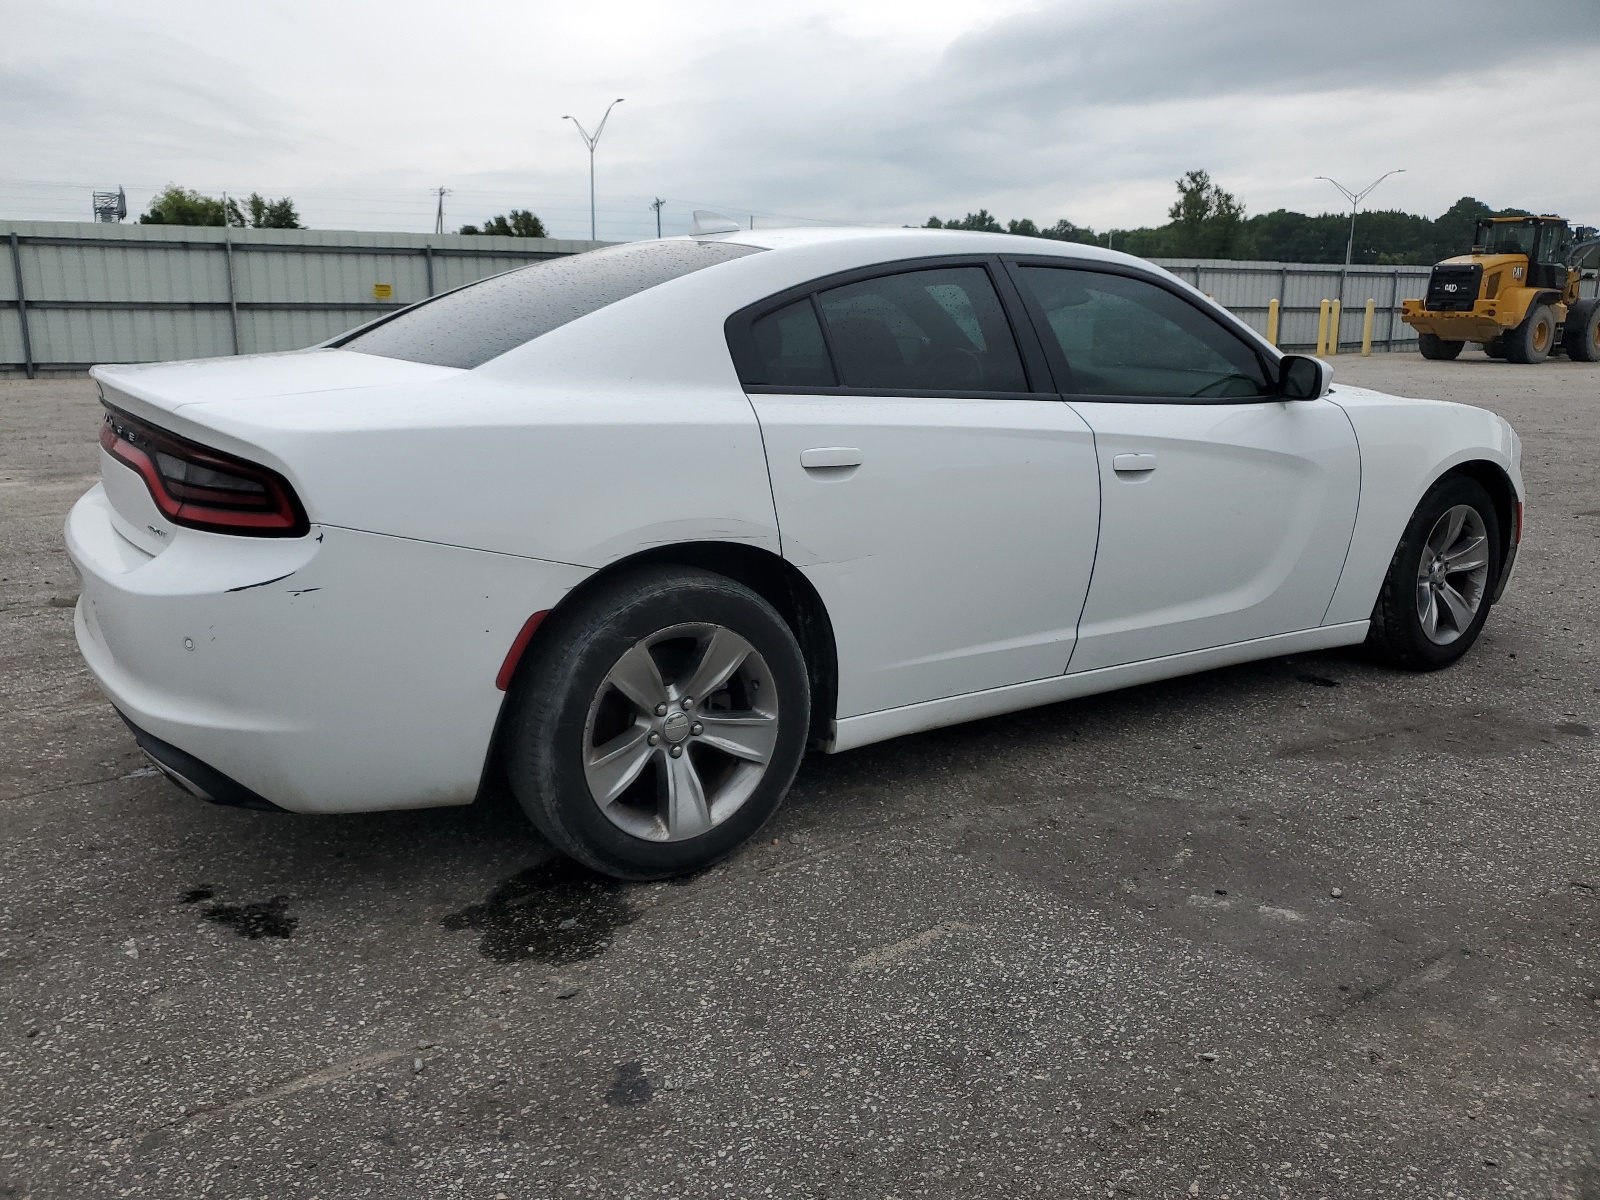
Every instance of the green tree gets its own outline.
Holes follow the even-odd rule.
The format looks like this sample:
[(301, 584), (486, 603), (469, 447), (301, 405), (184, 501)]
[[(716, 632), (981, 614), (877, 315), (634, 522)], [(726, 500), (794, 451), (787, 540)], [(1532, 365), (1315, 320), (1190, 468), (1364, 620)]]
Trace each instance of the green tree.
[(968, 213), (965, 217), (958, 220), (941, 221), (938, 217), (930, 217), (928, 223), (923, 227), (990, 232), (1007, 232), (986, 209), (981, 209), (976, 213)]
[(1087, 244), (1095, 244), (1100, 237), (1089, 227), (1079, 227), (1063, 217), (1050, 227), (1040, 230), (1037, 236), (1053, 240)]
[(292, 200), (287, 197), (273, 201), (266, 200), (253, 191), (242, 205), (231, 197), (225, 201), (227, 224), (242, 227), (289, 229), (303, 228)]
[(543, 221), (531, 211), (512, 209), (509, 215), (498, 215), (486, 221), (481, 229), (474, 225), (463, 225), (459, 232), (465, 235), (487, 235), (538, 238), (548, 237)]
[(1240, 239), (1244, 208), (1232, 194), (1222, 190), (1204, 170), (1192, 170), (1176, 181), (1179, 197), (1168, 211), (1176, 256), (1227, 258), (1232, 256)]
[(198, 226), (223, 226), (226, 222), (223, 202), (170, 183), (151, 203), (149, 209), (139, 217), (139, 224)]

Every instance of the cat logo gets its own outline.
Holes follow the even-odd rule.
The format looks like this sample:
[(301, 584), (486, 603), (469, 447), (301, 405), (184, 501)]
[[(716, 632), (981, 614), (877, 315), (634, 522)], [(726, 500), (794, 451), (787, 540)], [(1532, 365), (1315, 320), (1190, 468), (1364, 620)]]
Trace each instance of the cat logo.
[(1444, 285), (1443, 291), (1453, 294), (1459, 290), (1459, 285), (1452, 283), (1448, 283)]
[(1515, 266), (1512, 271), (1512, 276), (1514, 280), (1522, 280), (1525, 272), (1525, 268), (1521, 266)]

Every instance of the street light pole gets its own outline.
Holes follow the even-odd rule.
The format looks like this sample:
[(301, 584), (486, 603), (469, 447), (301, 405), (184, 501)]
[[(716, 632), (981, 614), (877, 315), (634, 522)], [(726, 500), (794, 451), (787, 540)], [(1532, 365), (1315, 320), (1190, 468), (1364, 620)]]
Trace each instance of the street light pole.
[(616, 104), (622, 102), (624, 98), (617, 98), (608, 107), (593, 135), (590, 135), (576, 118), (570, 115), (564, 115), (563, 119), (572, 121), (589, 150), (590, 164), (591, 222), (591, 241), (597, 240), (595, 192), (595, 172), (594, 157), (596, 148), (612, 110)]
[(1357, 211), (1360, 203), (1384, 180), (1397, 173), (1404, 173), (1405, 169), (1396, 169), (1385, 174), (1359, 192), (1354, 192), (1330, 177), (1320, 176), (1315, 178), (1329, 182), (1339, 190), (1351, 204), (1352, 209), (1345, 265), (1352, 265), (1354, 235)]

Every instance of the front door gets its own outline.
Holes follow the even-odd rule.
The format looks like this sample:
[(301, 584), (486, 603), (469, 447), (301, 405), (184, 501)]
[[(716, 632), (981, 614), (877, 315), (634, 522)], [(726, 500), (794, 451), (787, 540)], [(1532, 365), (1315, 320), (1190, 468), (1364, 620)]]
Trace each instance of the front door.
[(1188, 298), (1130, 274), (1024, 264), (1014, 272), (1041, 325), (1048, 325), (1072, 390), (1068, 400), (1094, 432), (1102, 487), (1102, 515), (1097, 560), (1070, 669), (1078, 672), (1314, 628), (1322, 622), (1341, 572), (1354, 524), (1361, 482), (1357, 440), (1344, 411), (1330, 401), (1281, 401), (1255, 348)]
[(1034, 393), (987, 267), (976, 264), (898, 272), (823, 290), (759, 318), (750, 328), (762, 383), (749, 388), (765, 441), (784, 555), (813, 582), (833, 618), (839, 661), (839, 718), (1060, 674), (1067, 668), (1093, 562), (1100, 493), (1092, 434), (1083, 420), (1056, 395)]

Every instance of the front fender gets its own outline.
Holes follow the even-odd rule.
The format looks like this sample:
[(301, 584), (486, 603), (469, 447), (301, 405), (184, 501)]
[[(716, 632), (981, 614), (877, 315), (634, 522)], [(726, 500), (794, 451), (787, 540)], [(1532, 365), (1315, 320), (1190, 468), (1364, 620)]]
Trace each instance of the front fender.
[(1369, 619), (1398, 542), (1423, 496), (1435, 482), (1449, 472), (1468, 463), (1487, 463), (1504, 474), (1519, 503), (1525, 498), (1520, 468), (1520, 442), (1508, 422), (1488, 411), (1454, 403), (1400, 398), (1338, 385), (1328, 397), (1347, 411), (1356, 434), (1361, 457), (1361, 490), (1356, 523), (1342, 573), (1323, 623), (1328, 624)]

